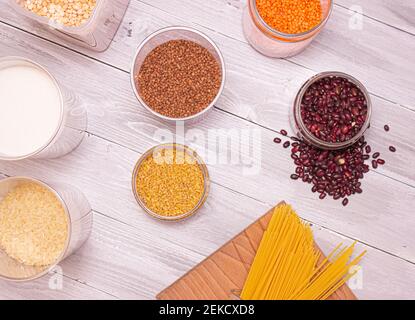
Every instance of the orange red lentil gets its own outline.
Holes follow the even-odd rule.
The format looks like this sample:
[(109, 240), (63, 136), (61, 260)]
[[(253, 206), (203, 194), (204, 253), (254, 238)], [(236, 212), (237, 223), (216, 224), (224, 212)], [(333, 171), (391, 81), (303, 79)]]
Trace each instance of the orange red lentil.
[(269, 26), (278, 31), (289, 34), (299, 34), (310, 30), (319, 24), (322, 19), (322, 8), (320, 0), (256, 0), (257, 9), (262, 18)]
[(136, 186), (138, 194), (145, 204), (147, 208), (159, 215), (169, 217), (176, 217), (187, 213), (194, 209), (198, 204), (203, 195), (204, 189), (204, 178), (202, 170), (194, 157), (185, 151), (174, 149), (165, 149), (157, 150), (141, 163), (136, 176)]

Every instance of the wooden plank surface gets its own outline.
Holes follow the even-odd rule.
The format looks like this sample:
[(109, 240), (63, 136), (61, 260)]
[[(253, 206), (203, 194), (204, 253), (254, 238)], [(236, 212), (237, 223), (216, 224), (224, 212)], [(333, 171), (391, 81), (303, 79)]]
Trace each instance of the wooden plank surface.
[[(110, 49), (103, 53), (96, 53), (64, 43), (38, 26), (16, 15), (4, 0), (0, 2), (0, 55), (22, 55), (38, 61), (50, 70), (64, 86), (72, 89), (73, 97), (87, 108), (89, 116), (88, 137), (77, 151), (64, 158), (46, 161), (26, 161), (15, 163), (0, 163), (0, 172), (9, 175), (25, 174), (44, 179), (62, 180), (74, 184), (85, 192), (98, 216), (92, 238), (81, 251), (64, 262), (64, 275), (77, 281), (71, 294), (87, 299), (93, 295), (132, 299), (136, 298), (151, 299), (166, 286), (185, 273), (256, 219), (279, 200), (284, 199), (293, 204), (302, 217), (314, 223), (317, 240), (325, 253), (342, 238), (349, 242), (355, 239), (370, 252), (364, 261), (364, 285), (355, 292), (359, 298), (415, 299), (415, 217), (412, 212), (415, 201), (415, 144), (414, 79), (415, 65), (413, 57), (415, 42), (410, 32), (411, 20), (404, 26), (406, 13), (413, 9), (413, 3), (391, 6), (389, 2), (379, 6), (375, 1), (356, 1), (364, 7), (364, 30), (349, 30), (350, 7), (353, 3), (347, 0), (337, 1), (332, 19), (324, 32), (308, 50), (299, 56), (288, 60), (276, 60), (262, 57), (248, 46), (241, 32), (240, 17), (245, 1), (160, 0), (144, 1), (132, 0), (122, 25)], [(228, 68), (228, 80), (224, 94), (208, 118), (195, 127), (205, 132), (212, 128), (259, 130), (261, 136), (255, 142), (262, 152), (250, 161), (261, 160), (261, 169), (256, 175), (244, 176), (245, 165), (210, 164), (209, 168), (213, 181), (212, 193), (200, 214), (182, 224), (167, 225), (148, 219), (137, 206), (130, 189), (130, 175), (135, 162), (143, 151), (160, 142), (158, 128), (173, 129), (150, 115), (135, 101), (129, 81), (129, 65), (139, 42), (158, 28), (174, 24), (191, 25), (211, 36), (223, 51)], [(371, 129), (367, 136), (372, 147), (385, 153), (387, 165), (376, 172), (371, 172), (363, 182), (364, 196), (351, 198), (351, 205), (346, 208), (331, 200), (320, 201), (309, 191), (307, 186), (289, 179), (293, 167), (288, 154), (271, 142), (279, 130), (289, 128), (288, 117), (289, 107), (296, 92), (303, 81), (316, 72), (328, 69), (344, 70), (362, 79), (371, 91), (376, 110)], [(0, 298), (36, 298), (36, 291), (17, 286), (4, 293), (0, 289)], [(45, 298), (57, 298), (45, 282), (38, 285)], [(228, 151), (247, 158), (246, 150), (232, 147)], [(395, 145), (399, 152), (393, 155), (386, 152), (389, 145)], [(208, 139), (193, 146), (200, 150), (210, 143)], [(387, 135), (382, 128), (388, 122), (393, 130)], [(394, 11), (397, 18), (387, 19), (388, 11)]]
[[(228, 300), (239, 299), (239, 294), (243, 288), (250, 269), (258, 250), (264, 233), (267, 229), (272, 216), (274, 212), (274, 207), (263, 216), (245, 229), (240, 233), (182, 277), (176, 281), (157, 295), (157, 299), (164, 300)], [(356, 297), (349, 287), (345, 284), (330, 296), (328, 300), (356, 300)], [(324, 263), (325, 257), (316, 244), (320, 256), (319, 263)]]

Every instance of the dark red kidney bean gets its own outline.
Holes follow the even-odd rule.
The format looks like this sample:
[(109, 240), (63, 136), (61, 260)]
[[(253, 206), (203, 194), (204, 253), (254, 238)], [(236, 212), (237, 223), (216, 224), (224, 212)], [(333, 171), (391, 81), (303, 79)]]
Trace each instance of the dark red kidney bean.
[(291, 179), (296, 180), (298, 180), (299, 179), (299, 175), (293, 174), (291, 175)]
[(277, 137), (275, 138), (274, 139), (274, 143), (279, 144), (283, 141), (279, 138)]
[[(333, 151), (321, 150), (311, 146), (302, 141), (298, 142), (298, 149), (294, 147), (290, 150), (296, 164), (295, 175), (295, 180), (301, 179), (304, 183), (313, 183), (311, 190), (313, 193), (318, 192), (323, 199), (328, 196), (332, 197), (335, 199), (345, 198), (355, 194), (359, 194), (363, 192), (360, 181), (369, 170), (369, 166), (363, 162), (371, 157), (365, 153), (366, 142), (363, 137), (354, 145), (342, 150)], [(379, 166), (375, 159), (375, 166)]]
[(307, 89), (303, 97), (300, 111), (303, 122), (308, 130), (319, 139), (329, 142), (341, 142), (349, 140), (359, 133), (366, 120), (367, 114), (367, 102), (363, 93), (358, 87), (347, 79), (336, 77), (327, 77), (317, 81)]
[(395, 147), (394, 146), (390, 146), (389, 149), (391, 152), (396, 152), (397, 151)]
[(377, 162), (379, 165), (383, 165), (387, 162), (385, 160), (381, 159), (377, 159), (376, 163)]
[(284, 148), (286, 148), (290, 147), (291, 143), (288, 141), (286, 141), (283, 145)]
[(323, 192), (323, 193), (320, 194), (319, 198), (322, 200), (326, 198), (327, 194)]
[(375, 159), (374, 161), (373, 159), (372, 164), (373, 169), (377, 169), (378, 167), (378, 163)]
[(373, 159), (377, 159), (380, 155), (380, 153), (378, 152), (376, 152), (372, 155)]
[(342, 201), (342, 205), (344, 206), (347, 206), (349, 202), (348, 198), (346, 198)]
[(287, 136), (288, 134), (289, 133), (285, 130), (283, 128), (280, 132), (283, 136)]
[(390, 127), (387, 125), (385, 125), (384, 128), (385, 131), (388, 132), (390, 131)]

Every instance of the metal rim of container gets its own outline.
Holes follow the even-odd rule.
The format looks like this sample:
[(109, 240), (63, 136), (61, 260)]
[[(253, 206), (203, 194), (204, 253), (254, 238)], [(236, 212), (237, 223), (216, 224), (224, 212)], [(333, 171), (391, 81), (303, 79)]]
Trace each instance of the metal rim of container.
[[(132, 178), (132, 187), (133, 193), (137, 202), (144, 211), (151, 217), (161, 221), (174, 222), (182, 221), (195, 215), (199, 209), (203, 206), (206, 201), (210, 191), (210, 178), (208, 170), (206, 165), (203, 160), (196, 152), (196, 151), (184, 145), (176, 143), (167, 143), (155, 146), (146, 151), (139, 159), (136, 164), (133, 171)], [(153, 211), (146, 206), (138, 191), (137, 179), (138, 172), (142, 164), (148, 157), (152, 155), (154, 151), (168, 148), (174, 148), (181, 149), (185, 152), (190, 155), (195, 159), (201, 170), (203, 175), (204, 181), (204, 190), (202, 195), (197, 205), (193, 209), (186, 213), (181, 215), (175, 216), (167, 216), (161, 215)]]
[(18, 62), (19, 61), (27, 63), (40, 70), (46, 74), (52, 81), (56, 87), (59, 93), (60, 103), (59, 107), (60, 109), (60, 117), (59, 122), (55, 131), (49, 140), (41, 147), (37, 150), (27, 155), (20, 156), (16, 157), (7, 157), (0, 154), (0, 160), (5, 161), (15, 161), (27, 159), (37, 155), (50, 146), (52, 142), (56, 139), (60, 132), (63, 125), (64, 119), (64, 101), (62, 91), (55, 77), (44, 67), (40, 64), (35, 62), (30, 59), (22, 57), (16, 56), (9, 56), (0, 58), (0, 64), (8, 61), (12, 62), (14, 61)]
[[(328, 71), (326, 72), (318, 73), (306, 81), (298, 92), (294, 102), (293, 115), (295, 125), (300, 132), (300, 134), (306, 141), (319, 148), (330, 150), (339, 150), (354, 144), (356, 142), (362, 137), (368, 128), (369, 128), (372, 114), (372, 102), (369, 93), (363, 84), (358, 80), (352, 76), (342, 72), (332, 71)], [(301, 105), (302, 99), (305, 93), (310, 86), (317, 81), (327, 77), (339, 77), (347, 79), (358, 87), (362, 91), (367, 103), (367, 116), (364, 124), (358, 134), (357, 134), (349, 140), (338, 143), (332, 143), (324, 141), (316, 137), (306, 128), (301, 115)]]
[[(223, 92), (225, 86), (226, 78), (226, 68), (224, 58), (219, 48), (208, 36), (201, 32), (193, 28), (187, 27), (177, 26), (173, 26), (160, 29), (147, 37), (142, 41), (137, 50), (134, 56), (131, 68), (130, 77), (131, 84), (136, 97), (141, 104), (150, 112), (154, 115), (163, 120), (168, 121), (186, 121), (195, 119), (200, 117), (212, 109)], [(180, 30), (189, 32), (194, 33), (208, 41), (210, 45), (214, 48), (219, 58), (222, 72), (222, 78), (221, 85), (216, 96), (208, 106), (197, 114), (188, 117), (182, 118), (173, 118), (165, 116), (155, 111), (149, 106), (145, 102), (141, 97), (138, 91), (135, 81), (135, 76), (134, 72), (136, 61), (141, 51), (148, 42), (155, 37), (165, 32), (172, 31), (176, 30), (180, 31)]]
[[(279, 31), (271, 27), (264, 21), (257, 8), (256, 0), (249, 0), (248, 5), (251, 16), (255, 24), (268, 36), (275, 40), (283, 42), (300, 42), (314, 35), (318, 31), (323, 28), (328, 21), (330, 17), (333, 10), (334, 2), (333, 0), (329, 0), (330, 2), (329, 8), (327, 14), (324, 19), (322, 19), (318, 25), (307, 31), (301, 33), (295, 34), (290, 34)], [(255, 22), (260, 21), (260, 26)], [(285, 39), (288, 41), (283, 41)]]
[(53, 193), (55, 197), (59, 200), (63, 207), (68, 220), (67, 228), (68, 234), (65, 244), (65, 246), (61, 254), (57, 258), (54, 263), (50, 264), (49, 266), (45, 266), (45, 270), (33, 276), (27, 278), (17, 279), (8, 277), (0, 274), (0, 279), (12, 282), (17, 282), (21, 283), (36, 280), (44, 276), (53, 270), (65, 257), (68, 251), (71, 239), (72, 225), (72, 220), (66, 203), (57, 191), (46, 183), (40, 180), (34, 178), (23, 176), (13, 176), (15, 177), (10, 177), (0, 180), (0, 184), (6, 182), (24, 180), (38, 184), (46, 188)]

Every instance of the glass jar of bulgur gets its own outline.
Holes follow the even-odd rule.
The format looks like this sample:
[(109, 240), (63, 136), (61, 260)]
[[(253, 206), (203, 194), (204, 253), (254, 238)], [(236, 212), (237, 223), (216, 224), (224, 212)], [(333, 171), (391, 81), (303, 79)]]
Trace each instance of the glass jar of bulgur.
[(135, 166), (132, 178), (132, 187), (134, 195), (138, 203), (147, 214), (154, 218), (165, 221), (178, 221), (183, 220), (192, 216), (201, 208), (207, 199), (210, 187), (209, 173), (205, 164), (198, 154), (190, 148), (180, 144), (170, 143), (168, 144), (162, 144), (152, 148), (142, 155)]

